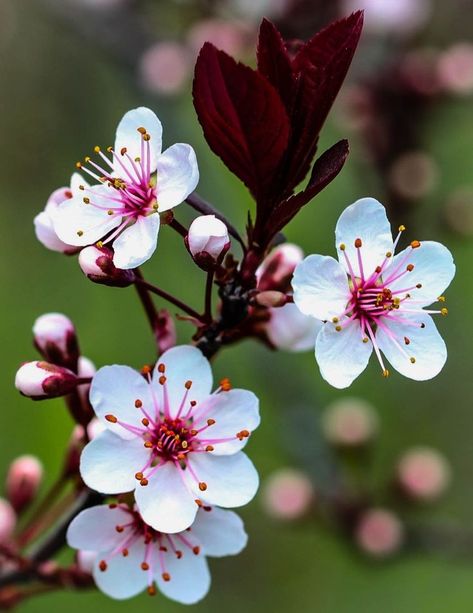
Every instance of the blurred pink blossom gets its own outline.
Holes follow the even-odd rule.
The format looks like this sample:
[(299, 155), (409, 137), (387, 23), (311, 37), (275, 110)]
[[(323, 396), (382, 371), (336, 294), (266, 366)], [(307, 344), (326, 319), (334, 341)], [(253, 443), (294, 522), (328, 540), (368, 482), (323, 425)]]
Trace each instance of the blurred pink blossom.
[(452, 46), (440, 55), (438, 63), (438, 73), (440, 81), (446, 90), (456, 94), (471, 94), (473, 91), (473, 44), (466, 42), (460, 42)]
[(449, 484), (451, 476), (450, 468), (444, 456), (434, 449), (426, 447), (419, 447), (410, 450), (403, 455), (399, 462), (397, 470), (397, 478), (400, 486), (405, 493), (410, 497), (416, 500), (428, 502), (436, 499), (443, 494)]
[(191, 58), (185, 46), (177, 42), (169, 41), (156, 43), (147, 49), (140, 59), (139, 68), (140, 75), (144, 86), (149, 90), (155, 93), (165, 95), (173, 95), (179, 93), (183, 88), (185, 84), (190, 77), (191, 69)]
[(363, 513), (356, 528), (354, 537), (357, 544), (364, 553), (376, 558), (381, 558), (388, 557), (394, 554), (401, 548), (404, 538), (404, 529), (400, 520), (393, 512), (379, 508), (372, 508)]
[(267, 514), (275, 518), (285, 520), (295, 520), (306, 514), (314, 500), (314, 489), (308, 477), (303, 472), (288, 468), (275, 471), (266, 481), (263, 488), (262, 496), (262, 503)]

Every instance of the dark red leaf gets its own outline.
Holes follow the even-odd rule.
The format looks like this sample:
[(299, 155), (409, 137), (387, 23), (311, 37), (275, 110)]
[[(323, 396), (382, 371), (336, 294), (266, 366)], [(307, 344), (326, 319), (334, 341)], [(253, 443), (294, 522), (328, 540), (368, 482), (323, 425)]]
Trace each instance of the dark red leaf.
[(273, 209), (264, 229), (262, 235), (265, 241), (269, 240), (286, 225), (299, 211), (302, 207), (306, 204), (328, 185), (340, 172), (347, 158), (349, 151), (348, 140), (341, 140), (326, 151), (318, 158), (314, 164), (309, 182), (305, 189), (297, 194), (281, 202)]
[(307, 173), (316, 150), (318, 136), (347, 73), (359, 40), (363, 23), (363, 13), (359, 11), (347, 18), (334, 22), (318, 33), (302, 47), (293, 60), (293, 72), (300, 77), (297, 98), (295, 104), (296, 113), (294, 114), (292, 123), (291, 158), (285, 173), (292, 188), (302, 181)]
[(224, 52), (217, 49), (210, 43), (206, 43), (199, 54), (196, 66), (193, 91), (195, 108), (206, 139), (213, 152), (218, 155), (231, 171), (239, 177), (248, 187), (257, 201), (263, 198), (265, 193), (271, 184), (275, 173), (287, 146), (290, 130), (289, 120), (285, 108), (273, 86), (259, 73), (237, 62)]
[(287, 112), (291, 113), (295, 90), (296, 81), (292, 70), (292, 66), (290, 58), (287, 52), (283, 38), (272, 22), (263, 18), (259, 32), (257, 55), (258, 70), (276, 89), (285, 105)]

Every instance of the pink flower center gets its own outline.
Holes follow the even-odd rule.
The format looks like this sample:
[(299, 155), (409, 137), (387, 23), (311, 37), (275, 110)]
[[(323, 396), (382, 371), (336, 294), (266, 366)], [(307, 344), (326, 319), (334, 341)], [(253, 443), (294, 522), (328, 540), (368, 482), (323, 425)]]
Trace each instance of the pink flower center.
[[(192, 535), (192, 529), (188, 528), (185, 533), (165, 534), (155, 530), (144, 522), (139, 512), (123, 504), (111, 503), (108, 508), (113, 509), (119, 508), (129, 515), (129, 521), (123, 524), (116, 525), (115, 529), (122, 537), (114, 549), (98, 562), (99, 570), (106, 572), (112, 559), (119, 555), (129, 557), (129, 549), (138, 542), (142, 541), (143, 547), (143, 558), (140, 564), (141, 570), (147, 573), (148, 583), (148, 592), (151, 596), (156, 594), (155, 579), (158, 569), (163, 581), (172, 581), (172, 576), (168, 571), (166, 563), (166, 554), (171, 553), (179, 560), (188, 555), (201, 555), (201, 544)], [(211, 512), (212, 508), (208, 506), (202, 506), (202, 511)]]
[[(118, 153), (111, 146), (107, 150), (111, 157), (107, 157), (97, 145), (93, 151), (98, 154), (108, 169), (88, 156), (85, 159), (85, 164), (78, 162), (75, 167), (86, 172), (98, 182), (109, 188), (106, 192), (100, 193), (81, 184), (80, 190), (84, 192), (83, 200), (84, 204), (107, 212), (110, 217), (118, 217), (122, 218), (122, 223), (103, 243), (112, 241), (120, 232), (139, 218), (158, 212), (157, 195), (155, 183), (151, 171), (151, 150), (150, 146), (151, 136), (141, 126), (137, 131), (141, 140), (141, 155), (133, 158), (124, 146)], [(79, 237), (82, 231), (78, 230)]]
[[(135, 477), (141, 486), (147, 486), (150, 479), (160, 467), (171, 462), (181, 471), (185, 471), (196, 483), (201, 492), (207, 491), (207, 484), (198, 477), (191, 461), (193, 454), (214, 452), (215, 446), (238, 440), (242, 440), (250, 436), (250, 432), (244, 429), (231, 436), (219, 437), (212, 437), (211, 427), (218, 422), (211, 415), (213, 411), (213, 404), (210, 398), (208, 406), (200, 407), (197, 402), (190, 397), (192, 385), (191, 379), (185, 382), (183, 395), (178, 407), (171, 407), (168, 393), (165, 366), (161, 362), (158, 366), (158, 382), (162, 389), (162, 402), (159, 402), (153, 393), (153, 407), (145, 407), (142, 399), (135, 399), (134, 407), (141, 412), (141, 426), (125, 423), (112, 414), (105, 415), (106, 420), (121, 427), (137, 436), (141, 437), (145, 448), (149, 449), (149, 456), (145, 465), (137, 470)], [(228, 379), (224, 379), (216, 393), (224, 393), (231, 389)], [(149, 369), (144, 372), (153, 390)], [(201, 500), (196, 500), (197, 505), (201, 506)]]

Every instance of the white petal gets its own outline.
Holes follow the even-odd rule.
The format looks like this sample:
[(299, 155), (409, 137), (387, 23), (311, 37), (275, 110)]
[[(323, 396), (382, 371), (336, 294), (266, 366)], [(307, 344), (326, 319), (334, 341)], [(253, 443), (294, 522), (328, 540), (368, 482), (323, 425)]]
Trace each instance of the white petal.
[[(178, 411), (186, 390), (185, 385), (188, 380), (193, 382), (188, 394), (188, 401), (195, 400), (198, 404), (211, 393), (213, 378), (210, 364), (199, 349), (189, 345), (184, 345), (171, 348), (163, 354), (159, 360), (157, 369), (162, 363), (165, 367), (166, 389), (157, 383), (159, 373), (155, 373), (153, 383), (160, 399), (161, 408), (164, 402), (163, 395), (166, 390), (169, 399), (171, 416), (175, 416)], [(199, 408), (197, 404), (196, 411)]]
[(361, 276), (357, 256), (357, 250), (354, 245), (356, 239), (362, 239), (362, 246), (360, 250), (365, 278), (371, 275), (377, 266), (381, 265), (387, 252), (393, 252), (393, 243), (391, 229), (384, 206), (373, 198), (363, 198), (346, 208), (341, 215), (337, 223), (335, 232), (336, 236), (336, 245), (340, 262), (348, 272), (348, 267), (344, 256), (340, 248), (341, 243), (345, 245), (345, 254), (349, 259), (356, 276)]
[(80, 189), (81, 186), (89, 187), (89, 184), (80, 173), (74, 172), (71, 177), (70, 185), (70, 189), (74, 196), (83, 194), (83, 190)]
[(122, 269), (130, 269), (138, 267), (151, 258), (156, 249), (160, 224), (160, 218), (158, 214), (152, 214), (145, 217), (141, 217), (131, 226), (125, 229), (114, 241), (113, 245), (115, 253), (113, 260), (116, 267)]
[(243, 522), (237, 514), (231, 511), (221, 509), (212, 506), (210, 512), (200, 509), (191, 530), (192, 535), (198, 539), (202, 545), (205, 555), (216, 557), (220, 557), (239, 554), (245, 547), (247, 543), (248, 537), (245, 531)]
[[(53, 217), (54, 228), (59, 238), (70, 245), (83, 246), (91, 244), (101, 239), (109, 232), (121, 223), (121, 217), (118, 215), (109, 215), (107, 210), (89, 204), (85, 204), (81, 197), (75, 197), (66, 201), (59, 205)], [(88, 196), (91, 200), (96, 199), (100, 206), (107, 207), (110, 201), (105, 199), (101, 196), (97, 196), (91, 195), (88, 191)], [(96, 186), (97, 193), (103, 194), (104, 186)]]
[[(200, 429), (208, 418), (214, 419), (215, 423), (204, 430), (199, 437), (200, 441), (209, 439), (209, 444), (214, 445), (214, 451), (210, 452), (214, 455), (228, 455), (236, 453), (246, 445), (248, 438), (239, 439), (235, 436), (243, 430), (247, 430), (251, 433), (258, 427), (260, 420), (258, 398), (250, 391), (239, 389), (233, 389), (227, 392), (221, 392), (211, 396), (199, 405), (199, 410), (195, 418), (195, 428)], [(234, 440), (222, 443), (213, 443), (214, 439), (230, 438), (231, 436)], [(204, 418), (199, 418), (200, 414)]]
[(123, 539), (123, 535), (117, 532), (116, 527), (130, 522), (130, 514), (118, 507), (112, 509), (107, 505), (99, 505), (87, 509), (83, 511), (73, 519), (68, 528), (67, 533), (67, 541), (69, 546), (76, 549), (93, 551), (98, 552), (112, 551)]
[[(363, 343), (359, 322), (355, 320), (338, 332), (332, 323), (325, 324), (316, 338), (315, 353), (322, 377), (330, 384), (339, 389), (347, 388), (367, 366), (372, 350), (372, 342)], [(339, 323), (343, 324), (343, 320)]]
[(187, 548), (182, 547), (183, 556), (179, 559), (169, 551), (164, 557), (164, 564), (165, 570), (170, 576), (170, 581), (164, 581), (160, 572), (156, 572), (156, 580), (160, 591), (167, 597), (183, 604), (194, 604), (203, 598), (207, 593), (210, 586), (211, 580), (207, 562), (203, 554), (196, 555)]
[(310, 255), (301, 262), (295, 269), (292, 284), (294, 291), (294, 302), (303, 314), (312, 316), (320, 320), (327, 320), (339, 315), (344, 311), (350, 296), (347, 276), (344, 270), (334, 258), (328, 256)]
[[(409, 247), (395, 256), (388, 272), (387, 280), (390, 274), (397, 276), (395, 272), (400, 263), (404, 262), (398, 272), (402, 272), (408, 264), (414, 264), (414, 269), (388, 285), (391, 290), (399, 290), (412, 287), (418, 284), (423, 286), (419, 289), (408, 290), (414, 301), (421, 301), (415, 306), (426, 306), (432, 304), (441, 295), (451, 282), (455, 274), (455, 266), (452, 255), (448, 249), (440, 243), (432, 241), (424, 241), (419, 248), (413, 249)], [(409, 253), (408, 258), (404, 257)], [(406, 308), (409, 302), (406, 301)]]
[(241, 451), (233, 455), (225, 456), (213, 456), (209, 454), (191, 454), (191, 466), (199, 481), (207, 484), (206, 492), (200, 492), (195, 482), (194, 486), (195, 497), (200, 498), (209, 503), (224, 507), (238, 507), (246, 504), (255, 496), (259, 483), (259, 479), (255, 467), (245, 454)]
[[(383, 325), (387, 327), (388, 331), (378, 328), (376, 335), (376, 339), (381, 350), (394, 368), (405, 376), (418, 381), (428, 380), (436, 376), (442, 369), (446, 361), (447, 353), (445, 343), (437, 330), (432, 318), (428, 314), (422, 313), (408, 316), (399, 311), (399, 317), (407, 319), (418, 326), (413, 326), (393, 320), (383, 320)], [(405, 355), (399, 348), (390, 336), (391, 333), (405, 352)], [(404, 343), (404, 336), (410, 340), (409, 346)], [(410, 362), (410, 356), (415, 358), (415, 363)], [(425, 328), (421, 328), (421, 323), (425, 324)]]
[(66, 253), (75, 251), (75, 247), (65, 243), (59, 239), (55, 231), (51, 217), (45, 210), (37, 215), (34, 219), (35, 233), (38, 240), (47, 248), (55, 252)]
[(316, 336), (323, 324), (320, 320), (302, 313), (295, 304), (287, 304), (279, 308), (274, 308), (270, 310), (271, 317), (266, 326), (266, 330), (269, 338), (273, 345), (279, 349), (295, 352), (305, 351), (313, 348), (315, 343)]
[(86, 445), (81, 455), (80, 468), (82, 479), (90, 488), (105, 494), (114, 494), (128, 492), (134, 489), (137, 483), (134, 475), (144, 467), (149, 456), (149, 452), (144, 446), (141, 437), (131, 440), (125, 440), (107, 430), (98, 435)]
[(193, 494), (183, 481), (183, 477), (179, 474), (180, 470), (172, 462), (168, 462), (157, 469), (155, 473), (150, 477), (148, 485), (143, 487), (138, 485), (135, 491), (135, 496), (138, 507), (144, 521), (160, 532), (169, 533), (176, 533), (187, 529), (194, 520), (198, 507), (195, 501), (198, 497)]
[(169, 148), (158, 158), (157, 167), (157, 200), (160, 212), (170, 209), (183, 202), (195, 189), (199, 180), (199, 172), (195, 153), (193, 149), (190, 145), (178, 143)]
[[(142, 137), (137, 128), (143, 127), (151, 137), (149, 142), (151, 157), (151, 171), (154, 172), (158, 156), (161, 154), (162, 144), (162, 125), (155, 113), (146, 107), (138, 107), (138, 108), (128, 111), (121, 120), (117, 128), (114, 150), (119, 156), (121, 150), (125, 147), (132, 160), (137, 157), (141, 157), (141, 149)], [(122, 169), (118, 164), (116, 170), (118, 174), (122, 173)]]
[(106, 558), (107, 568), (105, 571), (101, 571), (99, 567), (100, 561), (106, 557), (98, 555), (93, 573), (94, 579), (99, 589), (112, 598), (120, 600), (130, 598), (138, 594), (144, 590), (148, 583), (148, 573), (142, 570), (141, 564), (144, 560), (145, 552), (145, 547), (141, 539), (128, 547), (129, 554), (126, 558), (119, 553), (110, 558)]
[(94, 376), (90, 393), (90, 401), (98, 418), (107, 428), (122, 438), (127, 439), (135, 439), (136, 435), (117, 424), (113, 424), (105, 419), (106, 415), (112, 414), (119, 420), (137, 427), (142, 427), (141, 420), (144, 416), (142, 412), (136, 408), (135, 401), (140, 400), (145, 411), (152, 417), (156, 414), (151, 394), (150, 386), (138, 372), (127, 366), (114, 365), (101, 368)]

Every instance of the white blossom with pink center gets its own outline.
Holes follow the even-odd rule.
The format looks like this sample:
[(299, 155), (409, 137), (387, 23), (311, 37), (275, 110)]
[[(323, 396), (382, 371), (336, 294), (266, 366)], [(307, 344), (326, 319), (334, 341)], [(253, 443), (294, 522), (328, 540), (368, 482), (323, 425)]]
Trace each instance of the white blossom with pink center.
[(242, 451), (251, 433), (259, 424), (259, 402), (251, 391), (229, 388), (229, 380), (223, 380), (219, 388), (212, 394), (212, 374), (209, 362), (197, 348), (190, 346), (179, 346), (166, 351), (160, 359), (154, 371), (145, 377), (127, 366), (108, 366), (99, 370), (92, 383), (90, 399), (97, 416), (107, 428), (85, 447), (81, 459), (81, 475), (88, 486), (107, 495), (135, 491), (136, 502), (145, 522), (157, 530), (169, 533), (181, 532), (191, 525), (200, 506), (210, 504), (225, 507), (237, 507), (249, 503), (258, 489), (258, 475), (252, 463)]
[(136, 595), (146, 589), (151, 596), (158, 590), (169, 598), (184, 604), (192, 604), (202, 599), (208, 592), (211, 581), (206, 556), (219, 557), (238, 554), (246, 546), (247, 538), (241, 519), (235, 513), (214, 507), (206, 506), (199, 510), (192, 527), (180, 533), (168, 534), (157, 531), (145, 523), (137, 510), (122, 504), (113, 504), (93, 507), (81, 512), (70, 524), (67, 535), (68, 544), (82, 552), (87, 552), (88, 566), (92, 566), (91, 571), (98, 588), (113, 599), (125, 599)]
[(80, 195), (59, 206), (54, 216), (54, 228), (59, 238), (66, 243), (81, 247), (95, 243), (106, 244), (113, 243), (115, 267), (123, 269), (135, 268), (149, 259), (156, 249), (160, 222), (160, 213), (167, 211), (182, 203), (197, 186), (199, 175), (195, 152), (190, 145), (177, 143), (162, 153), (162, 126), (156, 115), (148, 108), (140, 107), (126, 113), (118, 125), (114, 147), (109, 147), (106, 155), (98, 146), (94, 148), (98, 161), (86, 156), (84, 164), (79, 162), (77, 166), (97, 181), (98, 185), (88, 187), (85, 183), (80, 186)]
[(302, 312), (326, 322), (316, 337), (315, 354), (323, 378), (336, 388), (347, 388), (366, 367), (373, 349), (378, 359), (384, 376), (389, 376), (382, 353), (396, 370), (405, 376), (417, 380), (427, 380), (437, 375), (444, 365), (447, 355), (446, 347), (434, 324), (431, 314), (447, 314), (447, 308), (423, 309), (437, 300), (444, 301), (442, 294), (453, 278), (455, 269), (451, 253), (441, 243), (430, 241), (420, 242), (416, 240), (397, 255), (393, 254), (405, 227), (401, 226), (394, 242), (384, 207), (376, 199), (364, 198), (351, 205), (341, 214), (336, 227), (336, 240), (339, 262), (330, 256), (310, 255), (297, 266), (292, 283), (295, 303)]

